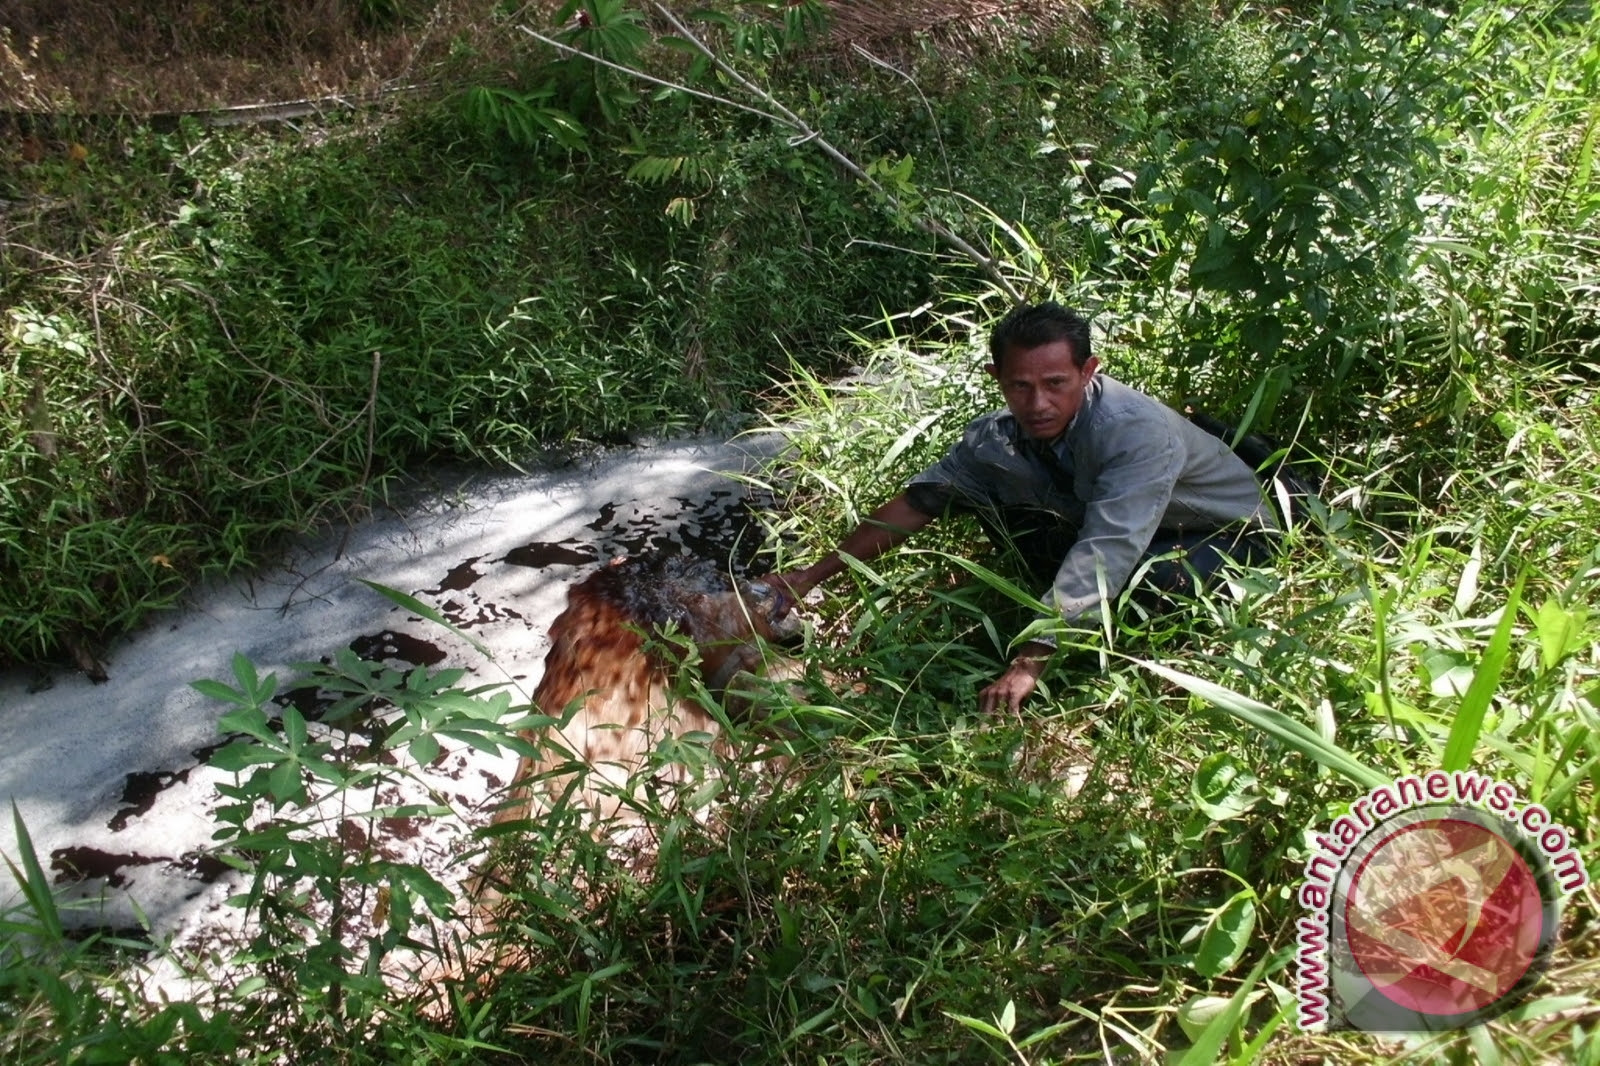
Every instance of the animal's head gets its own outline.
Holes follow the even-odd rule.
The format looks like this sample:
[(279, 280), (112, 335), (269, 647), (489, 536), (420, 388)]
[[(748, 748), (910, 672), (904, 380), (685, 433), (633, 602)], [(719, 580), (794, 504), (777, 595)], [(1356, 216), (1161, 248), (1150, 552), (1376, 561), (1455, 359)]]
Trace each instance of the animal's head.
[(691, 613), (721, 621), (728, 635), (748, 637), (752, 632), (768, 640), (783, 640), (799, 635), (803, 626), (794, 611), (794, 601), (782, 588), (764, 581), (746, 581), (741, 579), (735, 582), (732, 592), (719, 594), (701, 594), (691, 598), (694, 602)]
[(793, 612), (794, 603), (785, 591), (772, 583), (731, 578), (727, 571), (709, 560), (669, 555), (660, 565), (661, 591), (668, 603), (668, 617), (701, 646), (724, 641), (747, 642), (753, 635), (777, 641), (797, 634), (802, 626)]
[(634, 623), (660, 630), (673, 625), (696, 644), (708, 678), (720, 674), (722, 665), (740, 649), (749, 647), (754, 639), (783, 640), (799, 634), (802, 625), (793, 612), (793, 601), (782, 588), (768, 582), (732, 579), (726, 570), (710, 560), (678, 555), (648, 555), (617, 560), (595, 576), (606, 588), (607, 597), (618, 604)]

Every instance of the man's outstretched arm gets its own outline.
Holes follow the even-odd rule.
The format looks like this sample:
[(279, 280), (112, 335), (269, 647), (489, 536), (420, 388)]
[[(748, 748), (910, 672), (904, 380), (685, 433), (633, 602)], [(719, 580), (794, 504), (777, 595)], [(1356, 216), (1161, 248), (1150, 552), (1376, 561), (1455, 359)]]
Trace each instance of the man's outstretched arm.
[(811, 566), (776, 575), (771, 580), (785, 584), (798, 599), (812, 588), (845, 569), (846, 565), (841, 556), (846, 555), (861, 561), (870, 561), (901, 542), (933, 521), (933, 517), (917, 509), (910, 504), (905, 493), (901, 493), (877, 509), (839, 543), (836, 549)]
[[(840, 555), (869, 562), (933, 521), (933, 517), (911, 506), (905, 493), (901, 493), (877, 509), (825, 557), (808, 567), (775, 575), (768, 580), (785, 585), (797, 599), (803, 596), (812, 588), (847, 568)], [(1009, 667), (996, 682), (985, 688), (979, 695), (980, 710), (987, 715), (1007, 707), (1016, 714), (1022, 702), (1034, 689), (1054, 650), (1050, 645), (1027, 643), (1020, 648)]]

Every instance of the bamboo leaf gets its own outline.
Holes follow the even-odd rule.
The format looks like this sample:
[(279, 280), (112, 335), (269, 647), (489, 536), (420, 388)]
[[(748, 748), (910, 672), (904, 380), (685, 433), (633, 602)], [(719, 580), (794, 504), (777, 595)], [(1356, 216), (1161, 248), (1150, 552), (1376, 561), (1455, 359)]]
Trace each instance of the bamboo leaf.
[(412, 596), (378, 583), (364, 579), (358, 579), (361, 583), (405, 609), (441, 626), (467, 642), (482, 655), (491, 660), (495, 657), (485, 644), (450, 622), (435, 609)]
[(15, 837), (23, 868), (19, 871), (7, 856), (6, 863), (47, 938), (53, 943), (59, 943), (65, 935), (50, 881), (43, 869), (19, 809), (13, 799), (12, 807)]

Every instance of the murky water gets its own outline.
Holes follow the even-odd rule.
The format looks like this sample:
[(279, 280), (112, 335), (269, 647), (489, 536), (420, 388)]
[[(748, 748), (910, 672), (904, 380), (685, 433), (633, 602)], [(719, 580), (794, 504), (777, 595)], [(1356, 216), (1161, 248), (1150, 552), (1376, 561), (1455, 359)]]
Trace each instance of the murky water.
[[(770, 437), (727, 443), (696, 441), (665, 443), (527, 477), (469, 475), (404, 507), (300, 546), (273, 570), (201, 590), (186, 609), (160, 616), (108, 652), (109, 681), (97, 686), (81, 675), (59, 671), (40, 692), (33, 672), (0, 673), (0, 797), (15, 802), (41, 859), (57, 883), (89, 902), (78, 921), (117, 928), (135, 925), (134, 900), (160, 933), (190, 933), (219, 917), (234, 878), (205, 851), (214, 831), (219, 775), (204, 762), (224, 742), (215, 724), (225, 709), (188, 686), (198, 678), (232, 681), (231, 661), (236, 650), (280, 678), (279, 706), (293, 705), (314, 722), (333, 701), (313, 688), (290, 688), (295, 663), (326, 661), (339, 649), (400, 668), (464, 666), (477, 684), (505, 681), (524, 702), (539, 679), (548, 624), (563, 606), (567, 585), (610, 557), (673, 546), (747, 567), (759, 545), (751, 510), (764, 504), (724, 473), (751, 470), (775, 447)], [(419, 862), (454, 881), (473, 815), (510, 778), (515, 761), (448, 745), (421, 776), (415, 796), (389, 786), (370, 799), (379, 805), (426, 801), (430, 789), (469, 814), (468, 821), (403, 817), (343, 820), (340, 834), (397, 862)], [(397, 607), (358, 581), (367, 579), (414, 595), (491, 648), (488, 661), (458, 637)], [(0, 820), (0, 853), (18, 856), (10, 818)], [(16, 901), (15, 887), (5, 885), (0, 900)]]

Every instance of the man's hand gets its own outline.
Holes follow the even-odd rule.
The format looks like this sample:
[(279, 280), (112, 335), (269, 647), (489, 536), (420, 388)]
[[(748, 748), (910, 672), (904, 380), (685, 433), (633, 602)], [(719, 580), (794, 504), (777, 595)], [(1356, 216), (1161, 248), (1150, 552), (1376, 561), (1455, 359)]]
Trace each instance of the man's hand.
[(983, 689), (979, 695), (979, 708), (984, 715), (992, 714), (1003, 708), (1008, 708), (1012, 714), (1020, 713), (1021, 703), (1034, 691), (1054, 649), (1046, 645), (1030, 643), (1024, 646), (1008, 668), (997, 681)]
[(781, 573), (771, 573), (765, 576), (761, 580), (785, 592), (797, 604), (819, 581), (812, 577), (810, 567)]

